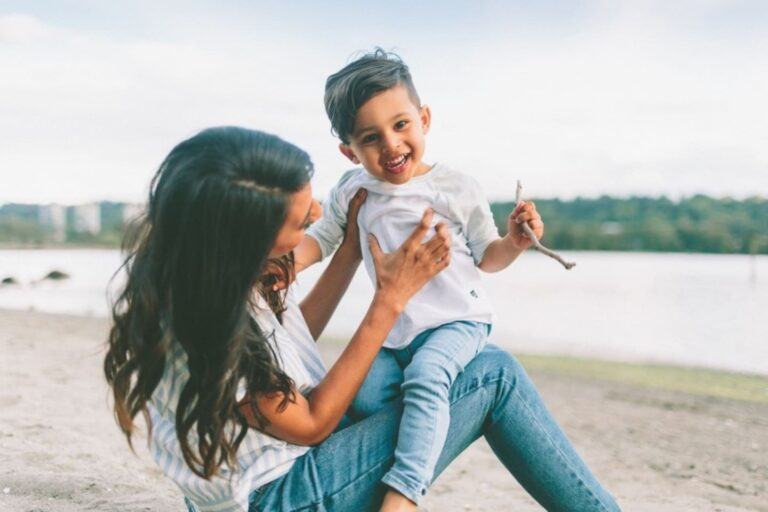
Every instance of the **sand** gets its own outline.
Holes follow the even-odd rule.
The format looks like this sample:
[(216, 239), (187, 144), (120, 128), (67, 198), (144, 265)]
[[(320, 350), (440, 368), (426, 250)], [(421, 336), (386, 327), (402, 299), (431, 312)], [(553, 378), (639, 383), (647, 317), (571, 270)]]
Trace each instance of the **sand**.
[[(181, 494), (153, 465), (141, 440), (136, 441), (137, 455), (131, 454), (108, 409), (107, 392), (101, 369), (107, 321), (100, 319), (0, 310), (0, 511), (159, 511), (184, 510)], [(545, 400), (586, 461), (626, 511), (768, 511), (768, 400), (733, 400), (664, 389), (631, 382), (563, 371), (556, 365), (541, 365), (532, 360), (530, 372)], [(434, 484), (421, 509), (427, 511), (531, 511), (542, 510), (505, 471), (482, 440), (465, 452)], [(331, 361), (339, 351), (338, 345), (326, 342), (323, 354)]]

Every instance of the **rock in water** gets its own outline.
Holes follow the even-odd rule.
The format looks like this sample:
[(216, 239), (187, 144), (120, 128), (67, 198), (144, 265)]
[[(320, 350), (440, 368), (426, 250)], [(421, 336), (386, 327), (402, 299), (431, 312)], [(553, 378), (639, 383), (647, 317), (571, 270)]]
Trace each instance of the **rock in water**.
[(4, 278), (0, 281), (0, 285), (17, 285), (20, 283), (13, 276), (9, 276)]
[(54, 270), (50, 272), (42, 279), (45, 280), (64, 280), (70, 278), (69, 274), (66, 273), (62, 271), (56, 270)]

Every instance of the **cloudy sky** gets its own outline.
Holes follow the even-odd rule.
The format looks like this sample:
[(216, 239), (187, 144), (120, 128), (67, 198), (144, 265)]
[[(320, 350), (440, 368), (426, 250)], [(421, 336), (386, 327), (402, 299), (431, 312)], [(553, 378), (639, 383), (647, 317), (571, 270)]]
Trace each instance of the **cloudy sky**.
[(427, 160), (444, 162), (475, 176), (493, 200), (513, 197), (515, 179), (521, 178), (529, 194), (541, 197), (597, 196), (601, 194), (685, 196), (701, 192), (721, 196), (768, 195), (768, 2), (761, 0), (503, 1), (367, 2), (360, 8), (348, 7), (353, 2), (269, 1), (105, 1), (98, 0), (0, 1), (0, 202), (82, 202), (100, 199), (143, 201), (152, 172), (174, 144), (207, 126), (233, 124), (268, 130), (308, 150), (316, 163), (315, 193), (321, 198), (348, 165), (338, 152), (321, 104), (325, 77), (345, 64), (357, 52), (377, 45), (399, 52), (409, 64), (423, 100), (433, 108), (434, 125), (427, 141)]

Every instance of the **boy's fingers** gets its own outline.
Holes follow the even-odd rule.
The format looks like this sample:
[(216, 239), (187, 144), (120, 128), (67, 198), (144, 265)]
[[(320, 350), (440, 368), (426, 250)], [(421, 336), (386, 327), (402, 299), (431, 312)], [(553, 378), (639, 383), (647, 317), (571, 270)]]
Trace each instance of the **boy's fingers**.
[(429, 228), (434, 214), (434, 212), (431, 208), (427, 208), (425, 211), (419, 224), (407, 239), (403, 245), (412, 245), (420, 243), (423, 239)]
[(529, 225), (534, 232), (537, 236), (538, 238), (542, 238), (543, 234), (544, 226), (543, 222), (540, 220), (535, 220), (530, 222), (529, 221)]
[(529, 221), (534, 220), (541, 220), (541, 217), (535, 212), (530, 212), (526, 211), (517, 216), (516, 221), (518, 224)]

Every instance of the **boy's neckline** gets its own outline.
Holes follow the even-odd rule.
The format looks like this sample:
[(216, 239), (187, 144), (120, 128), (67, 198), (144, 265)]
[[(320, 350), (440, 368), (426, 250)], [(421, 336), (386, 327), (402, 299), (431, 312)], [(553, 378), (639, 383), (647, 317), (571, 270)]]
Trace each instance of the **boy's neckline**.
[(423, 173), (419, 175), (414, 176), (409, 182), (414, 180), (415, 179), (424, 177), (430, 175), (435, 169), (438, 165), (438, 162), (436, 162), (429, 166), (428, 165), (428, 169)]
[(442, 166), (439, 162), (436, 162), (431, 165), (427, 171), (422, 174), (413, 177), (407, 182), (400, 184), (394, 184), (376, 177), (369, 173), (365, 169), (361, 167), (366, 176), (380, 186), (383, 186), (387, 188), (397, 188), (404, 187), (410, 184), (422, 182), (428, 180)]

